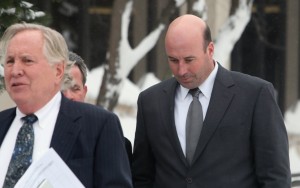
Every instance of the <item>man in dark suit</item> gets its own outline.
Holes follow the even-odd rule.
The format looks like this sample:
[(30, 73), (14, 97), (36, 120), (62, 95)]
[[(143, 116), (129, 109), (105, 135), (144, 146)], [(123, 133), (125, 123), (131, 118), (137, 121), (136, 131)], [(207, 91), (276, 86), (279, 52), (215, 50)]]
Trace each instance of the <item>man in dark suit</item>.
[(68, 99), (76, 101), (83, 102), (85, 101), (85, 97), (88, 89), (86, 84), (87, 78), (87, 67), (83, 59), (77, 54), (73, 52), (69, 51), (69, 59), (71, 63), (69, 63), (69, 66), (71, 66), (69, 74), (63, 85), (62, 89), (63, 93)]
[[(0, 112), (0, 141), (1, 145), (0, 154), (0, 187), (13, 187), (18, 180), (15, 176), (22, 176), (15, 167), (16, 166), (25, 172), (28, 167), (28, 162), (37, 160), (51, 147), (56, 151), (85, 187), (106, 187), (117, 188), (132, 187), (130, 168), (124, 145), (124, 139), (118, 116), (99, 107), (70, 100), (64, 97), (60, 91), (63, 80), (68, 59), (68, 49), (65, 41), (59, 33), (49, 28), (40, 25), (23, 23), (10, 26), (4, 34), (0, 42), (0, 52), (1, 62), (4, 66), (5, 82), (7, 91), (16, 104), (17, 107)], [(28, 135), (35, 135), (26, 137), (26, 143), (18, 142), (18, 146), (22, 149), (17, 156), (24, 159), (16, 162), (15, 139), (19, 140), (19, 129), (25, 131), (30, 129), (22, 127), (32, 125), (33, 129)], [(23, 124), (22, 117), (29, 115), (37, 117), (37, 121)]]
[[(147, 187), (164, 188), (168, 187), (177, 188), (187, 187), (196, 188), (291, 188), (290, 177), (288, 140), (283, 118), (274, 96), (274, 89), (271, 83), (255, 77), (227, 70), (213, 59), (214, 45), (212, 41), (209, 28), (204, 21), (194, 15), (183, 15), (173, 21), (168, 28), (165, 40), (165, 46), (169, 65), (174, 77), (155, 85), (140, 93), (138, 100), (138, 109), (132, 168), (134, 187), (138, 188)], [(186, 121), (189, 107), (193, 97), (189, 93), (189, 89), (200, 88), (199, 102), (202, 106), (199, 116), (203, 118), (203, 125), (199, 120), (199, 124), (202, 128), (191, 162), (186, 159), (187, 149)]]
[[(72, 63), (71, 65), (70, 63), (71, 69), (68, 76), (62, 89), (64, 94), (68, 99), (80, 102), (84, 102), (85, 101), (85, 97), (88, 89), (86, 84), (87, 76), (87, 67), (84, 61), (79, 55), (75, 53), (70, 51), (69, 54), (69, 59)], [(130, 164), (132, 163), (132, 146), (130, 140), (125, 137), (124, 136), (125, 142), (125, 146), (128, 157)]]

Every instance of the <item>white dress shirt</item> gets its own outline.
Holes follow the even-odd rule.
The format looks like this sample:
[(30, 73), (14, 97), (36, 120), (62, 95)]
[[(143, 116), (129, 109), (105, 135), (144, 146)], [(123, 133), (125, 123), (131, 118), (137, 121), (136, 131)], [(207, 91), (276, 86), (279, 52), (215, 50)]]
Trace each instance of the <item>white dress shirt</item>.
[[(34, 113), (39, 119), (33, 124), (34, 132), (34, 141), (33, 156), (32, 160), (34, 161), (38, 159), (49, 149), (51, 140), (59, 110), (61, 102), (62, 97), (60, 91), (42, 108)], [(16, 111), (16, 115), (2, 143), (0, 150), (0, 187), (4, 186), (3, 185), (4, 181), (8, 168), (14, 148), (17, 136), (19, 130), (23, 124), (21, 118), (25, 116), (17, 107)]]
[[(180, 85), (177, 89), (175, 95), (175, 109), (174, 111), (175, 123), (177, 134), (184, 154), (185, 156), (186, 150), (186, 121), (188, 110), (190, 104), (193, 99), (191, 95), (188, 94), (189, 90)], [(209, 76), (199, 87), (201, 91), (200, 95), (199, 96), (199, 100), (202, 106), (203, 114), (203, 120), (205, 120), (205, 118), (208, 107), (210, 100), (213, 87), (217, 72), (218, 68), (218, 64), (216, 62), (213, 70)]]

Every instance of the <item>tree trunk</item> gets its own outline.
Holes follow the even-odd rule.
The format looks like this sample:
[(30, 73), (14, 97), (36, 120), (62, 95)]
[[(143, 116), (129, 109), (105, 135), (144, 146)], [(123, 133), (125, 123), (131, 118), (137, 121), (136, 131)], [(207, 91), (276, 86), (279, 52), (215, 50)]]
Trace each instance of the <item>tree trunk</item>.
[(117, 77), (117, 72), (120, 66), (119, 63), (119, 44), (121, 37), (121, 22), (122, 14), (124, 11), (127, 0), (115, 0), (113, 6), (111, 24), (110, 31), (109, 48), (109, 52), (106, 58), (107, 64), (104, 69), (104, 73), (100, 90), (96, 103), (98, 105), (102, 106), (106, 109), (110, 110), (110, 112), (114, 108), (118, 101), (119, 95), (119, 91), (121, 80), (123, 78)]
[[(120, 45), (121, 35), (122, 15), (125, 9), (126, 3), (127, 5), (128, 0), (115, 0), (113, 7), (112, 18), (110, 31), (111, 31), (110, 35), (109, 52), (106, 59), (107, 60), (107, 64), (104, 69), (104, 73), (103, 77), (102, 82), (96, 104), (102, 106), (106, 109), (112, 111), (117, 104), (120, 93), (122, 86), (122, 81), (123, 77), (119, 74), (120, 68)], [(160, 19), (156, 24), (162, 23), (167, 24), (169, 21), (170, 15), (174, 15), (176, 9), (174, 2), (170, 1), (170, 2), (166, 8), (162, 13), (162, 17)]]

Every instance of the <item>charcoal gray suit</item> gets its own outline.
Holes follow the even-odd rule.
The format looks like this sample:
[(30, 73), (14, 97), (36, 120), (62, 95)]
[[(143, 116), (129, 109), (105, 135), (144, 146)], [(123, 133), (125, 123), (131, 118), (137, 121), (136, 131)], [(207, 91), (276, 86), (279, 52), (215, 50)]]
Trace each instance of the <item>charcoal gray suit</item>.
[(281, 113), (274, 96), (274, 88), (270, 83), (255, 77), (227, 70), (219, 65), (201, 135), (197, 146), (193, 163), (189, 166), (180, 145), (175, 126), (174, 113), (175, 91), (179, 84), (174, 77), (162, 82), (140, 93), (138, 101), (138, 108), (137, 123), (134, 146), (132, 170), (133, 174), (134, 188), (181, 188), (185, 187), (192, 188), (290, 188), (290, 175), (288, 141), (286, 130)]

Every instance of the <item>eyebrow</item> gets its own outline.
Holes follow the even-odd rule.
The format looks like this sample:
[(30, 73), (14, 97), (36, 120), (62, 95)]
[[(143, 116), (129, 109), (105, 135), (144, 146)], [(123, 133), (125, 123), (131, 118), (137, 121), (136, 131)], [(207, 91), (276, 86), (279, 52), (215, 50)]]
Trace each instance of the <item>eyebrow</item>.
[[(193, 58), (197, 58), (195, 56), (189, 55), (191, 56), (187, 56), (182, 59)], [(170, 56), (166, 56), (170, 59), (178, 59), (178, 58)]]

